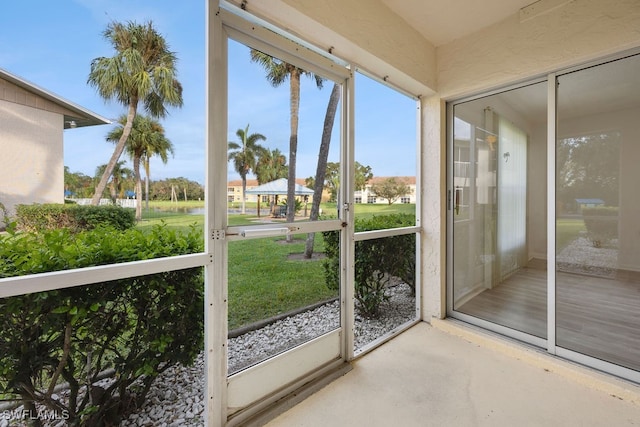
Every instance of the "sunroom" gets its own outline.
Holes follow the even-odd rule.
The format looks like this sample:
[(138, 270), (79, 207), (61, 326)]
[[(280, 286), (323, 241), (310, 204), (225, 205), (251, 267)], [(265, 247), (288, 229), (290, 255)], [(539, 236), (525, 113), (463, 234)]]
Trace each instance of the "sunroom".
[[(416, 0), (212, 0), (206, 2), (206, 178), (203, 251), (177, 256), (0, 280), (0, 298), (188, 269), (204, 269), (203, 423), (212, 426), (264, 422), (273, 408), (282, 408), (340, 376), (382, 344), (406, 337), (416, 325), (467, 325), (500, 336), (514, 345), (535, 349), (628, 382), (633, 389), (640, 381), (640, 199), (634, 188), (640, 177), (640, 145), (635, 141), (640, 132), (640, 5), (639, 1), (559, 0), (424, 1)], [(335, 172), (335, 212), (307, 220), (284, 219), (268, 223), (231, 223), (228, 214), (228, 139), (238, 125), (238, 113), (262, 106), (248, 102), (239, 80), (265, 78), (246, 74), (239, 56), (274, 60), (321, 78), (325, 88), (332, 88), (333, 115), (321, 111), (315, 118), (319, 129), (330, 115), (331, 150), (326, 155)], [(250, 325), (229, 322), (236, 309), (234, 277), (273, 251), (271, 241), (313, 235), (335, 245), (332, 290), (322, 302), (332, 308), (322, 312), (322, 326), (309, 335), (297, 324), (292, 336), (247, 361), (234, 358), (240, 336), (251, 333), (272, 334), (265, 326), (294, 317), (294, 312)], [(406, 220), (375, 228), (359, 228), (355, 193), (358, 189), (363, 156), (397, 167), (396, 176), (416, 176), (415, 205)], [(376, 334), (363, 340), (362, 325), (370, 321), (360, 314), (365, 301), (358, 287), (363, 270), (375, 274), (384, 268), (381, 311), (399, 312), (391, 293), (400, 292), (410, 308)], [(388, 129), (413, 138), (409, 150), (390, 140), (385, 150), (364, 137), (366, 127), (383, 136)], [(296, 151), (299, 159), (322, 157), (324, 140), (301, 141)], [(394, 251), (395, 256), (379, 258), (363, 256), (372, 246)], [(271, 292), (285, 299), (287, 283), (274, 283)], [(324, 282), (326, 271), (312, 270), (307, 280)], [(310, 268), (295, 267), (287, 278), (292, 281)], [(388, 112), (381, 94), (399, 99)], [(379, 110), (362, 113), (358, 106), (365, 103)], [(237, 264), (234, 253), (249, 253)], [(276, 269), (291, 268), (286, 259)], [(316, 97), (309, 89), (302, 96)]]

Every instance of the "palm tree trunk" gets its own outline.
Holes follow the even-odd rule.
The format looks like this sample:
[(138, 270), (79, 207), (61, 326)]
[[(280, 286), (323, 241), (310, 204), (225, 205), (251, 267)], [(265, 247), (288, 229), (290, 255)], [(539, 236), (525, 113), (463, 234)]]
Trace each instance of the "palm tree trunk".
[(149, 207), (149, 192), (150, 170), (150, 164), (149, 157), (145, 155), (144, 164), (146, 178), (145, 181), (145, 201), (146, 205), (145, 207), (148, 211)]
[(141, 222), (142, 200), (142, 187), (141, 183), (140, 162), (140, 156), (135, 156), (133, 160), (134, 173), (135, 177), (135, 182), (136, 204), (136, 220)]
[[(293, 222), (295, 217), (295, 185), (296, 173), (298, 120), (300, 96), (300, 73), (298, 69), (294, 68), (290, 75), (290, 127), (291, 133), (289, 151), (289, 163), (287, 193), (287, 222)], [(286, 241), (291, 242), (293, 237), (288, 233)]]
[(95, 206), (99, 205), (100, 199), (105, 188), (114, 169), (114, 168), (124, 149), (132, 128), (137, 108), (137, 99), (132, 99), (129, 105), (127, 120), (120, 138), (97, 186), (94, 193), (91, 204)]
[[(327, 162), (331, 139), (331, 135), (335, 119), (337, 108), (340, 98), (340, 86), (335, 82), (330, 96), (325, 118), (322, 137), (320, 146), (316, 173), (314, 185), (314, 191), (310, 213), (310, 221), (317, 221), (319, 214), (319, 210), (326, 174)], [(308, 259), (312, 258), (315, 237), (315, 233), (308, 233), (306, 241), (304, 257)]]
[(110, 188), (110, 193), (112, 202), (115, 206), (117, 199), (118, 180), (114, 178), (111, 182), (109, 186)]
[(242, 180), (242, 199), (241, 210), (241, 214), (245, 215), (245, 201), (246, 195), (245, 197), (246, 191), (246, 174), (241, 176)]

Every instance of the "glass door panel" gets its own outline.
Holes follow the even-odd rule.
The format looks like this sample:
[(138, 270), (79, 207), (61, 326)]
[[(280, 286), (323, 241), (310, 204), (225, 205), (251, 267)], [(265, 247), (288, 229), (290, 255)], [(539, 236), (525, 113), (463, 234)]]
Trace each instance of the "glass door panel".
[(638, 116), (640, 112), (640, 57), (634, 56), (558, 77), (558, 117), (556, 210), (556, 293), (557, 345), (581, 353), (636, 370), (640, 370), (640, 292), (640, 221), (638, 217), (640, 206), (637, 184), (640, 180), (640, 152)]
[[(336, 164), (336, 173), (340, 173), (340, 111), (341, 85), (268, 54), (229, 39), (229, 173), (228, 198), (229, 236), (228, 255), (229, 332), (232, 338), (229, 349), (229, 375), (294, 347), (340, 325), (339, 287), (328, 287), (324, 276), (323, 261), (326, 246), (321, 231), (342, 228), (337, 216), (336, 203), (326, 192), (314, 193), (319, 157), (326, 161), (321, 167), (327, 177), (327, 164)], [(289, 180), (294, 177), (294, 204), (288, 202)], [(311, 314), (321, 305), (327, 313), (312, 318)], [(294, 93), (297, 98), (297, 109), (293, 108), (291, 100)], [(338, 238), (335, 253), (340, 254)], [(331, 113), (326, 124), (327, 110)]]
[[(343, 353), (341, 281), (335, 286), (327, 281), (324, 265), (326, 253), (332, 252), (341, 266), (341, 242), (344, 233), (336, 202), (325, 189), (327, 181), (343, 173), (341, 163), (342, 99), (347, 73), (325, 75), (326, 69), (316, 63), (327, 60), (303, 51), (304, 60), (263, 42), (230, 29), (232, 36), (243, 42), (228, 40), (228, 146), (227, 225), (224, 236), (227, 243), (228, 369), (227, 405), (229, 415), (242, 417), (245, 409), (281, 394), (333, 363), (340, 363)], [(336, 233), (338, 238), (327, 242), (325, 233)], [(271, 31), (265, 30), (262, 39), (275, 37)]]
[(450, 208), (453, 218), (453, 310), (459, 312), (542, 338), (546, 337), (546, 150), (546, 83), (540, 83), (458, 104), (453, 107), (453, 148), (450, 161), (452, 176)]

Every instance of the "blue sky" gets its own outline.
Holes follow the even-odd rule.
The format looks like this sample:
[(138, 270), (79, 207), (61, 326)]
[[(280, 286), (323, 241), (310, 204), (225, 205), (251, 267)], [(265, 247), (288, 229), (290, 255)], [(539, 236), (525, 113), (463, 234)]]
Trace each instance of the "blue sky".
[[(205, 93), (205, 0), (179, 2), (164, 0), (22, 0), (3, 4), (0, 22), (0, 67), (40, 87), (109, 119), (115, 119), (125, 112), (124, 107), (116, 103), (104, 101), (87, 82), (91, 60), (101, 56), (114, 56), (110, 44), (101, 35), (110, 22), (135, 21), (139, 23), (151, 21), (178, 57), (178, 77), (183, 86), (184, 106), (180, 109), (171, 109), (167, 118), (162, 121), (167, 137), (174, 143), (175, 155), (165, 166), (158, 160), (151, 164), (152, 179), (182, 176), (204, 183)], [(356, 161), (371, 166), (376, 176), (409, 175), (415, 174), (415, 102), (359, 74), (356, 80)], [(278, 149), (288, 157), (289, 125), (288, 83), (275, 89), (268, 84), (259, 65), (250, 62), (247, 48), (232, 41), (230, 47), (229, 117), (229, 140), (237, 141), (236, 130), (250, 125), (250, 132), (261, 133), (268, 138), (261, 144), (270, 149)], [(325, 110), (332, 84), (327, 81), (323, 90), (318, 90), (311, 79), (302, 79), (297, 177), (314, 176)], [(105, 125), (65, 130), (65, 164), (73, 171), (93, 176), (98, 165), (106, 163), (113, 151), (113, 144), (105, 141), (105, 136), (113, 126)], [(335, 131), (329, 161), (338, 161), (338, 137)], [(229, 179), (238, 178), (230, 165)]]

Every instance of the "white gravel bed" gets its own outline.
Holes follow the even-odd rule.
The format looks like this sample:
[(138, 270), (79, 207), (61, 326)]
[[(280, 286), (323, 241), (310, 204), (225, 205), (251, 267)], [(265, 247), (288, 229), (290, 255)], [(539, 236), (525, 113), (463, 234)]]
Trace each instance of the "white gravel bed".
[(586, 237), (579, 237), (573, 241), (557, 255), (557, 265), (559, 270), (575, 273), (592, 275), (611, 278), (615, 277), (618, 265), (618, 257), (617, 240), (612, 241), (608, 245), (599, 248), (595, 247)]
[[(122, 423), (123, 427), (157, 426), (164, 427), (185, 425), (190, 426), (203, 426), (204, 363), (201, 355), (192, 367), (177, 366), (165, 372), (156, 380), (145, 404), (138, 413), (132, 415)], [(299, 343), (320, 335), (338, 327), (339, 323), (339, 307), (336, 301), (306, 312), (278, 321), (259, 330), (253, 331), (229, 340), (229, 372), (236, 372), (286, 350)], [(355, 345), (359, 348), (416, 317), (415, 299), (407, 285), (401, 284), (388, 289), (389, 300), (383, 304), (382, 310), (383, 314), (377, 319), (356, 318)]]

